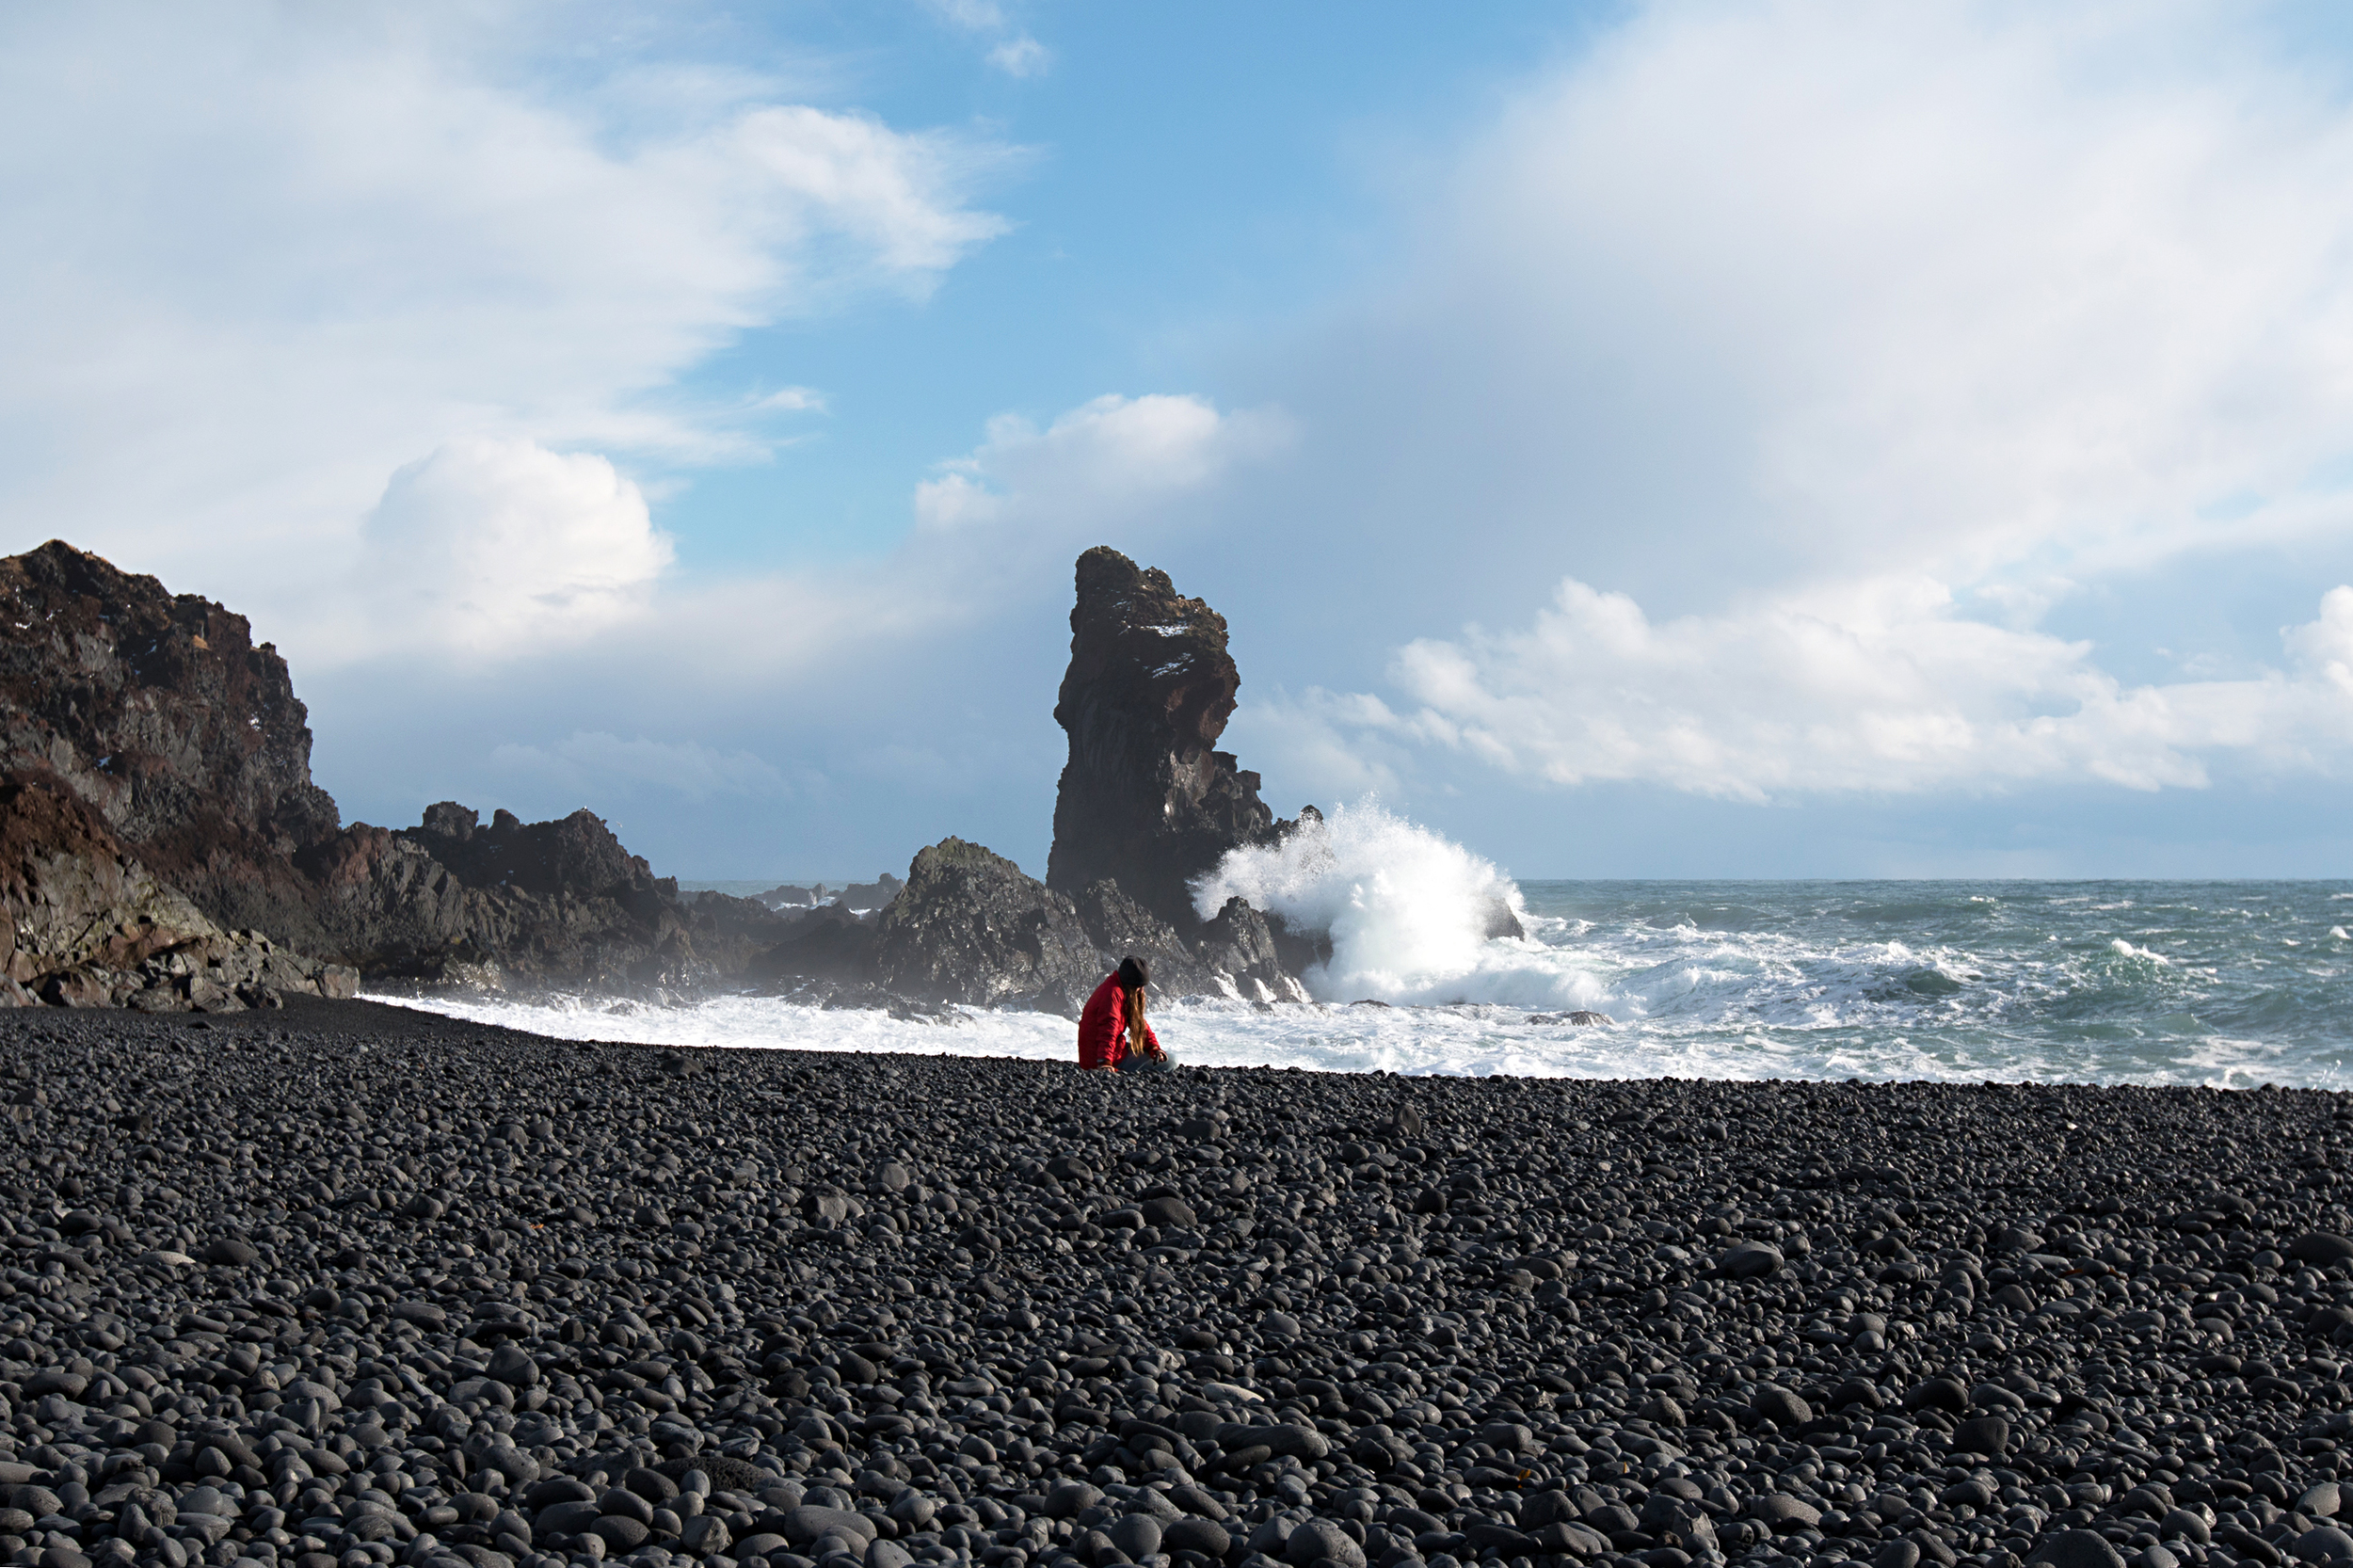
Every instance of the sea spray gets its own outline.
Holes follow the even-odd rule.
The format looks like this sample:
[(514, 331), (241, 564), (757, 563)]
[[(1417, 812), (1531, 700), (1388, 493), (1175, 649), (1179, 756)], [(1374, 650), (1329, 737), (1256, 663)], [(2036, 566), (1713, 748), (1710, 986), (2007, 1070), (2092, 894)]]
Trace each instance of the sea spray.
[(1369, 1000), (1416, 1004), (1494, 1002), (1534, 1007), (1587, 1006), (1599, 995), (1561, 951), (1526, 938), (1529, 917), (1518, 888), (1497, 866), (1465, 847), (1387, 810), (1370, 798), (1321, 819), (1308, 818), (1278, 845), (1235, 850), (1195, 885), (1195, 905), (1206, 920), (1234, 895), (1284, 920), (1293, 931), (1328, 937), (1332, 957), (1303, 976), (1312, 994), (1322, 1000)]

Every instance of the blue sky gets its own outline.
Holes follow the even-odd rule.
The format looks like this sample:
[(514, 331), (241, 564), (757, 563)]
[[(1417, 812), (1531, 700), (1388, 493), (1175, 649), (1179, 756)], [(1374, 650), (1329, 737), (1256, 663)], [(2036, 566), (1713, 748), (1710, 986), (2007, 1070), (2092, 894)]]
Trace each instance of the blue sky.
[(314, 770), (351, 818), (403, 824), (441, 797), (542, 817), (586, 805), (663, 871), (691, 877), (868, 875), (952, 831), (1042, 868), (1063, 742), (1050, 718), (1076, 552), (1112, 542), (1226, 613), (1246, 682), (1229, 741), (1281, 811), (1377, 795), (1524, 875), (2353, 875), (2339, 802), (2353, 758), (2353, 35), (2329, 6), (1946, 4), (1176, 8), (950, 0), (745, 8), (482, 3), (451, 7), (14, 9), (0, 25), (0, 194), (17, 241), (0, 259), (0, 545), (62, 536), (243, 611), (288, 654), (318, 735)]

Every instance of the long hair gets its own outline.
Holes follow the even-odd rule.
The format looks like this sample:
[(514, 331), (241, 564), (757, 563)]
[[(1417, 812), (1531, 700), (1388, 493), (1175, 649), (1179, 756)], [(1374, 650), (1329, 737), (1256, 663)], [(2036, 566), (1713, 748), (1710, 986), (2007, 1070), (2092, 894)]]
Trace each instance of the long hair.
[(1144, 959), (1131, 954), (1124, 958), (1117, 971), (1124, 997), (1124, 1008), (1127, 1017), (1128, 1052), (1131, 1054), (1143, 1054), (1146, 1048), (1146, 1031), (1144, 991), (1149, 980), (1149, 968)]

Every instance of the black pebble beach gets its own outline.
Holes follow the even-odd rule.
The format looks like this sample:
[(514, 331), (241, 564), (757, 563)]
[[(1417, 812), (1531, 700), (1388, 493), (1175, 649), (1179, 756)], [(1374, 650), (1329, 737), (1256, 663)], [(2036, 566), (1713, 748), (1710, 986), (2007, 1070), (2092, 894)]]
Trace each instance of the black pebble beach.
[(549, 1568), (626, 1559), (651, 1568), (905, 1568), (908, 1563), (1266, 1568), (1875, 1563), (2169, 1568), (2353, 1559), (2337, 1481), (2353, 1425), (2341, 1341), (2353, 1337), (2353, 1219), (2344, 1207), (2353, 1102), (2315, 1092), (1449, 1080), (1202, 1069), (1110, 1082), (1059, 1064), (573, 1046), (355, 1001), (201, 1019), (47, 1011), (1, 1015), (0, 1559), (31, 1565)]

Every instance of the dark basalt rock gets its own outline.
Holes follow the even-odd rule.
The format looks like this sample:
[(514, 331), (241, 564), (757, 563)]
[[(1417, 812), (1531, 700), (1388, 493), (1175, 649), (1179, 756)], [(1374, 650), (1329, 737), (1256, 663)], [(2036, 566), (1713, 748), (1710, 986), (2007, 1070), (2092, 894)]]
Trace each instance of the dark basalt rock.
[(1072, 902), (1082, 927), (1096, 950), (1112, 963), (1131, 953), (1144, 960), (1150, 967), (1154, 993), (1171, 997), (1225, 992), (1217, 967), (1198, 959), (1169, 924), (1125, 894), (1116, 882), (1106, 880), (1091, 883), (1076, 894)]
[[(697, 953), (672, 879), (655, 879), (644, 859), (629, 856), (599, 818), (584, 810), (554, 824), (525, 824), (500, 811), (488, 830), (474, 830), (475, 813), (451, 802), (430, 808), (421, 827), (396, 833), (357, 823), (297, 859), (311, 880), (310, 927), (315, 946), (344, 957), (373, 978), (486, 986), (534, 984), (616, 988), (693, 985), (722, 977), (716, 968)], [(740, 944), (746, 954), (765, 949), (787, 929), (763, 910), (757, 913), (766, 930)]]
[(1115, 550), (1097, 546), (1078, 558), (1071, 659), (1054, 712), (1069, 738), (1069, 756), (1059, 785), (1046, 885), (1073, 898), (1096, 881), (1112, 880), (1133, 900), (1183, 936), (1200, 926), (1189, 885), (1237, 846), (1273, 843), (1278, 835), (1275, 817), (1258, 798), (1259, 777), (1215, 746), (1234, 708), (1241, 677), (1227, 650), (1227, 623), (1202, 600), (1178, 596), (1165, 571), (1143, 568)]
[[(1305, 965), (1286, 965), (1283, 951), (1288, 933), (1279, 920), (1272, 920), (1238, 896), (1227, 901), (1217, 916), (1198, 928), (1195, 948), (1204, 965), (1236, 981), (1239, 994), (1253, 1001), (1307, 1001), (1308, 996), (1293, 970)], [(1330, 956), (1328, 942), (1319, 950), (1303, 943), (1305, 952), (1293, 954), (1318, 963)]]
[(304, 899), (289, 857), (337, 831), (334, 803), (310, 778), (307, 710), (294, 695), (288, 667), (271, 644), (253, 645), (247, 618), (194, 595), (171, 595), (153, 577), (126, 574), (99, 557), (55, 540), (0, 563), (0, 771), (43, 770), (99, 813), (120, 842), (223, 927), (255, 926), (283, 934), (282, 911)]
[(952, 837), (916, 855), (904, 889), (877, 918), (869, 965), (872, 978), (888, 989), (919, 999), (990, 1006), (1016, 1004), (1074, 1014), (1108, 970), (1070, 900), (1022, 873), (1016, 865), (980, 846)]
[(805, 979), (854, 982), (865, 980), (870, 974), (876, 922), (838, 905), (820, 905), (789, 915), (785, 938), (749, 961), (745, 973), (759, 980)]
[(18, 775), (0, 779), (0, 953), (6, 955), (0, 1004), (20, 1006), (36, 1000), (78, 1006), (133, 1005), (148, 1011), (225, 1011), (277, 1004), (287, 992), (345, 998), (356, 992), (357, 973), (287, 952), (255, 932), (225, 932), (118, 842), (98, 814), (58, 782)]
[[(0, 563), (0, 782), (10, 788), (16, 886), (51, 899), (23, 968), (74, 1002), (162, 997), (146, 966), (168, 949), (187, 951), (168, 967), (183, 997), (221, 989), (347, 988), (346, 968), (381, 979), (633, 986), (691, 984), (733, 975), (789, 931), (752, 901), (679, 903), (675, 883), (658, 880), (589, 812), (531, 825), (500, 811), (487, 829), (469, 808), (442, 802), (404, 833), (340, 823), (334, 801), (310, 779), (311, 733), (284, 662), (270, 644), (254, 645), (245, 617), (55, 541)], [(82, 946), (59, 936), (55, 910), (71, 908), (104, 936)]]
[(810, 888), (782, 884), (753, 896), (770, 909), (784, 911), (817, 906), (822, 900), (829, 899), (846, 911), (868, 916), (877, 912), (894, 898), (904, 885), (897, 876), (885, 872), (872, 884), (852, 884), (829, 892), (822, 883)]

